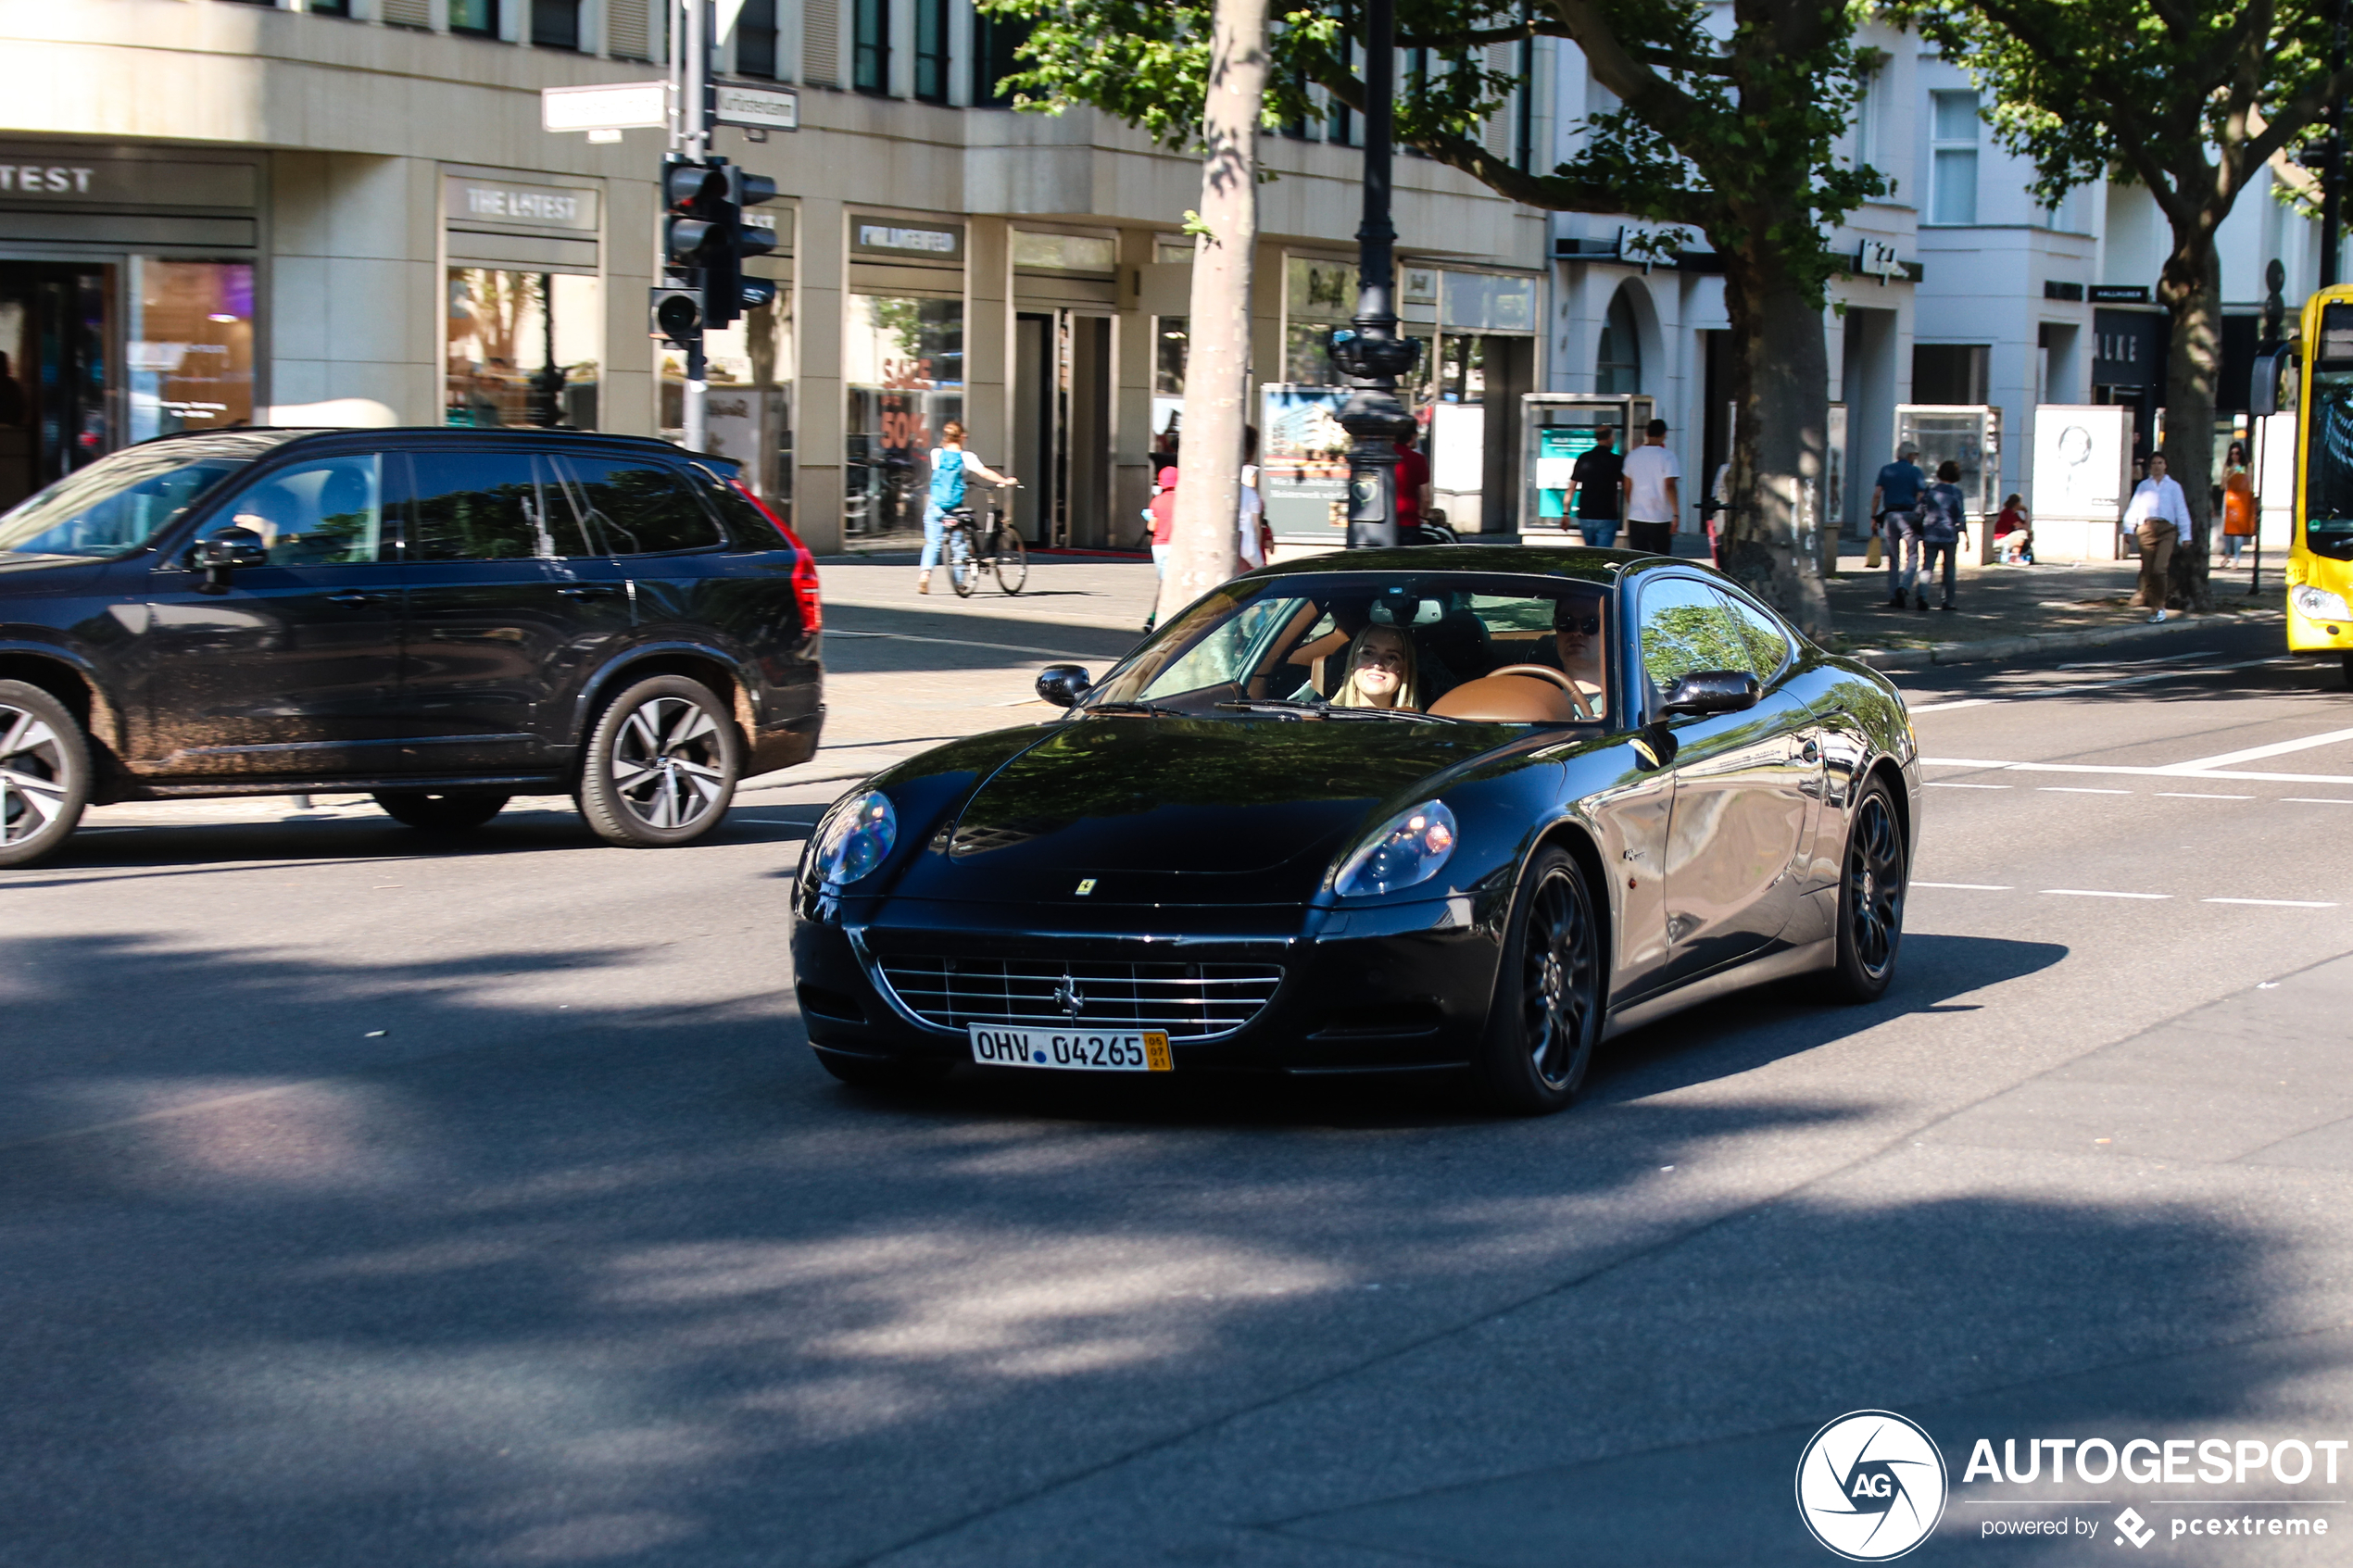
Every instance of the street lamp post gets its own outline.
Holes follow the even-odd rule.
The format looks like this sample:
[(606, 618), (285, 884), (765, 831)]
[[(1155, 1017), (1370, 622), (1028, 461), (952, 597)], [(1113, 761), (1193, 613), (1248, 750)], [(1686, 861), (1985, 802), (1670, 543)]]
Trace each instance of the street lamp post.
[(1415, 368), (1420, 345), (1399, 335), (1395, 310), (1394, 232), (1390, 212), (1395, 48), (1393, 0), (1365, 0), (1366, 44), (1363, 218), (1360, 226), (1360, 294), (1352, 326), (1332, 333), (1331, 355), (1353, 390), (1338, 420), (1351, 436), (1348, 545), (1352, 548), (1397, 545), (1396, 442), (1411, 433), (1415, 423), (1396, 395), (1397, 379)]

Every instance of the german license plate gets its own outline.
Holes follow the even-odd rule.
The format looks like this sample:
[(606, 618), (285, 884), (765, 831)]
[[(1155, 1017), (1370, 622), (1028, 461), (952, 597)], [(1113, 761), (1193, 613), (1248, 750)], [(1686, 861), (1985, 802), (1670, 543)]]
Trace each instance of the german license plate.
[(1173, 1072), (1173, 1062), (1166, 1032), (1155, 1030), (1110, 1032), (1039, 1030), (993, 1027), (975, 1024), (968, 1026), (974, 1061), (980, 1064), (1052, 1070), (1114, 1072)]

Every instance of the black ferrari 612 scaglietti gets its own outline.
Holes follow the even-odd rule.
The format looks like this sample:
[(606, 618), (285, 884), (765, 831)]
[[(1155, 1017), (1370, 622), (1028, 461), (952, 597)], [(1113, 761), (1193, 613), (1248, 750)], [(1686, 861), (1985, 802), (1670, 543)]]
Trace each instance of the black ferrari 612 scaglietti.
[(955, 1063), (1036, 1071), (1352, 1073), (1464, 1070), (1497, 1110), (1549, 1112), (1575, 1097), (1599, 1040), (1744, 985), (1815, 973), (1830, 997), (1877, 997), (1894, 969), (1919, 801), (1916, 743), (1899, 692), (1873, 670), (1822, 650), (1724, 577), (1696, 564), (1621, 551), (1464, 547), (1341, 554), (1249, 573), (1202, 598), (1101, 678), (1056, 665), (1038, 684), (1066, 717), (950, 743), (876, 775), (836, 803), (814, 829), (794, 893), (798, 1001), (817, 1056), (839, 1078), (869, 1085), (940, 1074)]

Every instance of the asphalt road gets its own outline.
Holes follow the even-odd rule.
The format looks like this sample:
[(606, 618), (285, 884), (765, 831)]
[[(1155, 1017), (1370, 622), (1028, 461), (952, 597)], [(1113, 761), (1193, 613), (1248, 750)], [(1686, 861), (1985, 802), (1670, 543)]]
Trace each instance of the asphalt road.
[[(857, 718), (805, 777), (765, 780), (715, 840), (669, 853), (599, 848), (556, 802), (528, 802), (455, 847), (339, 803), (112, 808), (55, 864), (1, 874), (0, 1559), (14, 1568), (434, 1564), (1671, 1564), (1831, 1562), (1799, 1527), (1791, 1476), (1808, 1435), (1847, 1410), (1901, 1411), (1943, 1443), (1956, 1486), (1925, 1562), (2054, 1562), (2117, 1553), (2107, 1520), (2129, 1503), (2159, 1532), (2133, 1561), (2334, 1562), (2340, 1543), (2312, 1537), (2213, 1542), (2167, 1533), (2208, 1504), (2353, 1524), (2353, 1460), (2334, 1485), (1962, 1484), (1973, 1437), (2353, 1438), (2353, 703), (2338, 669), (2279, 658), (2271, 628), (2200, 633), (2081, 668), (1945, 668), (1908, 678), (1932, 788), (1898, 984), (1879, 1006), (1846, 1010), (1780, 992), (1716, 1004), (1609, 1047), (1586, 1103), (1544, 1122), (1484, 1122), (1429, 1088), (964, 1082), (911, 1099), (837, 1086), (802, 1049), (784, 951), (786, 880), (815, 809), (868, 759), (1008, 721), (1038, 661), (1125, 646), (1114, 610), (862, 607), (843, 598), (835, 694), (900, 693), (899, 716)], [(1988, 1520), (2095, 1518), (2097, 1537), (1985, 1537)]]

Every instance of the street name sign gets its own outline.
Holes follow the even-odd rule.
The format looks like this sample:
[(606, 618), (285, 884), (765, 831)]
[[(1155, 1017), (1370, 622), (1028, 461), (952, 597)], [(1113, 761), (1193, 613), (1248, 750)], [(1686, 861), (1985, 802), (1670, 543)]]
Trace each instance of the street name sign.
[(753, 87), (723, 81), (714, 84), (716, 122), (749, 129), (794, 131), (798, 129), (798, 92), (790, 88)]
[(554, 132), (573, 132), (664, 127), (668, 122), (668, 82), (654, 81), (542, 89), (543, 130)]

